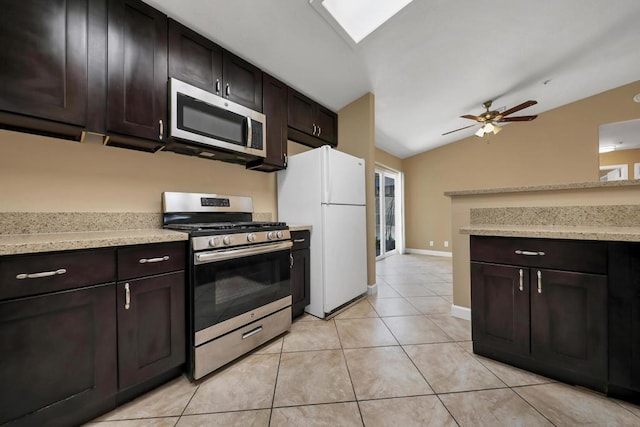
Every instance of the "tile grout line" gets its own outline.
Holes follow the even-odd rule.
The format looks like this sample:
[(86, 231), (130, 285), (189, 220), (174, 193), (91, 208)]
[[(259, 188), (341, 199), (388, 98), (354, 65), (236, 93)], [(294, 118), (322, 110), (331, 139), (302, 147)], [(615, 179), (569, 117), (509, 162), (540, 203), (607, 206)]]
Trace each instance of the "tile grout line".
[(283, 353), (285, 336), (288, 335), (288, 332), (282, 336), (282, 343), (280, 347), (277, 370), (276, 371), (276, 375), (273, 388), (273, 392), (272, 401), (269, 410), (270, 410), (268, 422), (268, 426), (272, 425), (271, 424), (273, 413), (274, 406), (277, 387), (280, 367)]

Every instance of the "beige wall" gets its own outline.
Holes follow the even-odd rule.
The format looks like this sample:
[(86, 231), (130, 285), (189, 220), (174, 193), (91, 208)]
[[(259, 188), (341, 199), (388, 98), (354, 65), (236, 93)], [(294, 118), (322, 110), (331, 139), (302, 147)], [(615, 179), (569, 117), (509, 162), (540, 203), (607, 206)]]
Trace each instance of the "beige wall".
[(71, 141), (0, 130), (0, 211), (29, 212), (73, 211), (86, 212), (161, 212), (161, 192), (166, 191), (180, 191), (248, 195), (253, 197), (255, 212), (271, 213), (275, 217), (277, 208), (276, 197), (275, 174), (244, 170), (243, 166), (163, 152), (152, 154), (89, 143), (83, 144)]
[(373, 94), (368, 93), (338, 111), (338, 136), (339, 142), (338, 149), (344, 152), (361, 158), (365, 159), (366, 187), (367, 240), (368, 284), (375, 284), (375, 225), (374, 192), (373, 184), (375, 163), (375, 149), (374, 145), (375, 139), (375, 100)]
[(640, 149), (631, 149), (629, 150), (625, 150), (615, 151), (607, 153), (603, 153), (599, 155), (600, 166), (615, 165), (628, 164), (628, 175), (629, 179), (634, 179), (634, 166), (636, 163), (640, 163)]
[[(640, 116), (640, 104), (632, 102), (632, 97), (640, 91), (639, 81), (540, 114), (536, 121), (506, 125), (501, 133), (484, 138), (472, 137), (402, 160), (405, 178), (407, 248), (449, 251), (452, 247), (444, 248), (443, 241), (452, 241), (451, 208), (449, 199), (443, 195), (444, 191), (595, 181), (599, 180), (598, 128), (600, 124), (632, 119)], [(434, 240), (436, 246), (428, 247), (428, 240)]]
[(403, 171), (402, 159), (399, 158), (389, 153), (378, 148), (375, 148), (375, 162), (397, 171)]

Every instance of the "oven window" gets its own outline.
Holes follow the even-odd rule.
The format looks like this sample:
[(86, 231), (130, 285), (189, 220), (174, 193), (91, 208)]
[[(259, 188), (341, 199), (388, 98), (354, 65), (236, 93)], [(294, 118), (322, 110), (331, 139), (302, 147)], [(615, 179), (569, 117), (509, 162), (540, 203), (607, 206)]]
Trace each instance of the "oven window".
[(177, 124), (178, 128), (194, 133), (215, 139), (243, 146), (245, 145), (246, 137), (246, 132), (245, 117), (218, 107), (199, 101), (185, 95), (178, 93), (178, 120)]
[(205, 264), (196, 265), (194, 281), (194, 324), (196, 332), (290, 295), (290, 250), (276, 252)]

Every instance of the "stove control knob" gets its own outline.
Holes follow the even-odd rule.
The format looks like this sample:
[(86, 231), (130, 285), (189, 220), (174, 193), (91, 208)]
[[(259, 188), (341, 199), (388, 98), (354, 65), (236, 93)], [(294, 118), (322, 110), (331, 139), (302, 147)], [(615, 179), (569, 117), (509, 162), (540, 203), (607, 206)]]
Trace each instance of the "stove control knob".
[(281, 231), (277, 231), (276, 234), (277, 238), (279, 238), (279, 239), (283, 238), (283, 232)]
[(247, 236), (247, 241), (250, 242), (254, 242), (256, 238), (256, 237), (255, 233), (249, 233)]
[(209, 245), (212, 247), (216, 247), (219, 243), (219, 238), (216, 236), (211, 239), (210, 238)]
[(276, 233), (272, 231), (271, 231), (267, 233), (267, 238), (268, 240), (272, 240), (276, 238)]
[(231, 237), (229, 236), (224, 236), (223, 239), (223, 244), (226, 245), (230, 245), (231, 243)]

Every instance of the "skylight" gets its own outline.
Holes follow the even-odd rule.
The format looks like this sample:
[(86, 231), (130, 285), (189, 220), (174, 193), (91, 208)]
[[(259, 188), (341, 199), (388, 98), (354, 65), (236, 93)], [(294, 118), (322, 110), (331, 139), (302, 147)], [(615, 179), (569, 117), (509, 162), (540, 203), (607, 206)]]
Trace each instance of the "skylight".
[[(353, 42), (358, 43), (374, 31), (413, 0), (310, 0), (312, 6), (328, 20), (332, 18), (351, 39)], [(336, 27), (329, 21), (332, 26)]]

